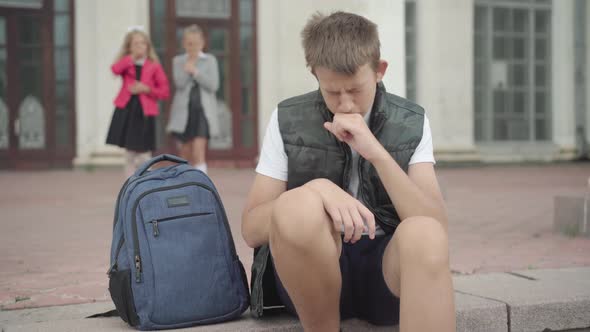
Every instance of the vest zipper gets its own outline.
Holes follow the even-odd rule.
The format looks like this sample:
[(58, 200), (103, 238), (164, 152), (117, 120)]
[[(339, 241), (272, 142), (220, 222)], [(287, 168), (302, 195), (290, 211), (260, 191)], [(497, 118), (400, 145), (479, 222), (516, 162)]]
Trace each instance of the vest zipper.
[[(136, 283), (140, 283), (142, 280), (142, 264), (139, 246), (137, 224), (137, 208), (142, 198), (149, 194), (160, 191), (164, 191), (176, 189), (193, 185), (203, 188), (211, 192), (215, 197), (218, 203), (222, 202), (219, 196), (211, 187), (204, 184), (196, 182), (190, 182), (177, 185), (154, 189), (151, 190), (144, 193), (137, 198), (133, 206), (132, 221), (133, 248), (134, 250), (134, 260)], [(220, 208), (222, 214), (223, 220), (230, 243), (231, 254), (233, 259), (237, 260), (237, 255), (235, 247), (226, 214), (222, 205)]]
[(350, 179), (351, 164), (352, 158), (351, 148), (345, 143), (341, 142), (341, 146), (343, 151), (344, 151), (345, 157), (345, 165), (342, 180), (342, 186), (346, 191), (348, 187)]
[[(342, 188), (347, 188), (350, 180), (351, 157), (352, 153), (351, 152), (351, 148), (346, 143), (336, 140), (339, 144), (341, 149), (344, 153), (345, 157), (345, 163), (343, 173), (341, 177), (342, 181)], [(321, 107), (321, 112), (323, 116), (325, 121), (333, 121), (333, 113), (330, 112), (324, 102), (322, 102), (319, 107)], [(321, 93), (318, 89), (318, 94), (321, 98)]]
[[(358, 169), (359, 181), (359, 185), (357, 193), (357, 196), (362, 199), (366, 206), (374, 216), (374, 211), (371, 205), (363, 190), (363, 165), (366, 160), (359, 154)], [(383, 115), (376, 113), (371, 113), (370, 125), (375, 126), (374, 130), (370, 130), (376, 138), (377, 134), (383, 129), (384, 123)], [(379, 122), (375, 122), (377, 121), (376, 117), (379, 116)]]

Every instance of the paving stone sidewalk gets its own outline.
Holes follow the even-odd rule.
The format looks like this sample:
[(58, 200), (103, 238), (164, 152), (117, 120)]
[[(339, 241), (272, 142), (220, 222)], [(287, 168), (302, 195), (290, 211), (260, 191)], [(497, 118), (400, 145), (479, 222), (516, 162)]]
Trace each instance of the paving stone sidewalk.
[[(124, 178), (120, 169), (108, 168), (92, 170), (67, 170), (26, 172), (0, 171), (0, 263), (0, 306), (2, 310), (104, 301), (109, 301), (106, 272), (110, 245), (114, 202)], [(570, 238), (553, 232), (553, 198), (557, 195), (584, 195), (590, 171), (590, 163), (572, 163), (546, 165), (439, 168), (438, 173), (446, 198), (450, 219), (451, 267), (456, 275), (520, 270), (531, 271), (547, 268), (576, 267), (590, 266), (590, 238)], [(254, 174), (252, 169), (211, 169), (211, 175), (219, 190), (226, 208), (239, 254), (248, 270), (252, 260), (251, 251), (240, 237), (240, 216), (242, 207)]]

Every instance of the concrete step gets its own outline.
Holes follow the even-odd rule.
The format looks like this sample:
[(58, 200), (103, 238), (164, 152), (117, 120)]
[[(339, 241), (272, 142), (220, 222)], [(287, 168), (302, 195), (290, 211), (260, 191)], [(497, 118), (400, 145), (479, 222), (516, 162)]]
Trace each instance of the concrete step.
[[(457, 324), (457, 331), (473, 332), (560, 331), (580, 331), (590, 332), (590, 268), (573, 268), (569, 269), (516, 271), (508, 273), (496, 273), (454, 277)], [(129, 327), (119, 318), (99, 318), (85, 319), (89, 315), (110, 310), (114, 306), (109, 302), (8, 311), (0, 311), (0, 326), (4, 332), (25, 331), (130, 331)], [(240, 319), (227, 323), (187, 328), (182, 331), (214, 332), (223, 331), (302, 331), (301, 326), (296, 319), (284, 313), (272, 315), (263, 319), (253, 319), (247, 311)], [(397, 331), (397, 329), (378, 327), (356, 320), (348, 320), (342, 323), (342, 331)]]
[(566, 269), (544, 270), (529, 270), (506, 273), (494, 273), (460, 277), (454, 278), (454, 287), (457, 292), (504, 303), (507, 308), (507, 316), (511, 331), (557, 331), (590, 327), (590, 268), (570, 268)]

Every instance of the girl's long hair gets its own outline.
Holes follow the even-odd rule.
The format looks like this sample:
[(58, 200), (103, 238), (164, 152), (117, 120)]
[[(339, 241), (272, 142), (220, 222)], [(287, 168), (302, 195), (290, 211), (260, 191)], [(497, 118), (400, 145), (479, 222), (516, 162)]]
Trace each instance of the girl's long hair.
[(141, 35), (145, 40), (147, 44), (147, 57), (153, 62), (160, 63), (159, 58), (155, 52), (148, 34), (141, 30), (131, 30), (125, 35), (123, 43), (115, 59), (115, 62), (119, 61), (123, 57), (131, 53), (130, 50), (130, 46), (133, 36), (137, 35)]

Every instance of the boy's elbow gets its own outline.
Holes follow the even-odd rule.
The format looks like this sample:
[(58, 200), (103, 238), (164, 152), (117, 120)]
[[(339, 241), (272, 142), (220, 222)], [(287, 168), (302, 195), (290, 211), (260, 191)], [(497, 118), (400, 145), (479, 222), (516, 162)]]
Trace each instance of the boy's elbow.
[(247, 222), (243, 217), (242, 221), (242, 225), (241, 229), (242, 237), (247, 245), (249, 246), (247, 247), (253, 248), (253, 249), (259, 246), (261, 246), (255, 240), (253, 235), (251, 234), (250, 227), (249, 228)]
[(264, 231), (260, 227), (260, 225), (256, 224), (256, 220), (249, 215), (250, 211), (246, 210), (242, 213), (242, 218), (241, 229), (242, 237), (248, 246), (249, 247), (254, 249), (268, 242), (264, 240)]
[(243, 236), (244, 240), (247, 246), (250, 248), (254, 249), (260, 246), (255, 241), (251, 240), (249, 240), (249, 238), (244, 235)]

